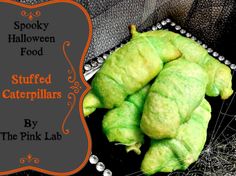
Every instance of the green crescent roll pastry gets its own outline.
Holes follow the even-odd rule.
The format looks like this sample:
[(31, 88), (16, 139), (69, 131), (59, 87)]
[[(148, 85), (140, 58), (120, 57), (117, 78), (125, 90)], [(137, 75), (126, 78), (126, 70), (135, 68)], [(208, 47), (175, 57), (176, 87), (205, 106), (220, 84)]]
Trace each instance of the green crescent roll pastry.
[(197, 106), (198, 107), (204, 97), (208, 80), (208, 76), (202, 67), (197, 64), (181, 58), (171, 62), (167, 63), (159, 74), (151, 87), (146, 99), (140, 125), (143, 132), (150, 137), (156, 139), (171, 138), (175, 137), (178, 129), (181, 124), (189, 120), (191, 114)]
[(217, 60), (208, 54), (207, 50), (201, 46), (201, 45), (194, 41), (179, 34), (170, 31), (164, 30), (159, 30), (157, 31), (152, 32), (154, 33), (149, 33), (149, 35), (154, 35), (158, 38), (163, 38), (169, 41), (181, 52), (185, 59), (196, 63), (203, 67), (208, 74), (209, 77), (209, 81), (207, 86), (206, 93), (208, 96), (212, 96), (215, 97), (220, 95), (222, 99), (226, 99), (230, 97), (231, 96), (233, 92), (232, 87), (232, 78), (231, 71), (229, 67), (221, 63)]
[(211, 117), (211, 108), (208, 102), (204, 99), (200, 106), (194, 110), (189, 121), (181, 125), (175, 138), (171, 139), (156, 140), (152, 140), (151, 145), (149, 149), (145, 155), (141, 165), (141, 170), (147, 175), (151, 175), (157, 172), (171, 172), (177, 170), (185, 170), (191, 164), (197, 160), (205, 144), (207, 135), (207, 129), (209, 121)]
[(118, 106), (122, 104), (126, 97), (134, 93), (142, 88), (154, 78), (155, 78), (160, 71), (163, 67), (163, 63), (173, 60), (179, 57), (181, 54), (176, 47), (173, 46), (169, 41), (164, 38), (160, 39), (148, 35), (148, 32), (144, 33), (137, 33), (135, 26), (131, 26), (132, 39), (126, 44), (123, 47), (118, 49), (111, 54), (104, 63), (100, 70), (96, 74), (92, 82), (92, 91), (88, 93), (84, 100), (83, 107), (84, 115), (86, 116), (92, 113), (97, 108), (104, 108), (111, 109)]
[(150, 85), (148, 85), (143, 88), (137, 92), (130, 96), (118, 107), (108, 111), (104, 117), (102, 124), (103, 124), (103, 130), (109, 141), (110, 142), (118, 142), (121, 144), (126, 145), (127, 152), (131, 151), (135, 151), (137, 154), (141, 154), (140, 148), (144, 141), (144, 136), (140, 128), (140, 121), (144, 103), (147, 94), (150, 87)]
[(95, 108), (101, 108), (103, 107), (98, 97), (94, 94), (92, 90), (90, 90), (90, 91), (85, 97), (83, 101), (83, 112), (85, 117), (92, 113), (97, 109)]

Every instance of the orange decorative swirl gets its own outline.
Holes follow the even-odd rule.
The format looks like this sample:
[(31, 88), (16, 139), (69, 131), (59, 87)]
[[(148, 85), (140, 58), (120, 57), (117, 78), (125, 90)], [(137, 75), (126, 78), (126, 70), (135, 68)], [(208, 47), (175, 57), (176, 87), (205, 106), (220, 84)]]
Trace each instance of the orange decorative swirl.
[(33, 162), (35, 164), (39, 164), (40, 162), (39, 158), (33, 157), (32, 154), (29, 153), (26, 157), (24, 157), (20, 158), (20, 164), (25, 164), (26, 162), (31, 163)]
[(79, 82), (77, 81), (75, 81), (73, 85), (69, 87), (73, 90), (73, 92), (76, 94), (78, 94), (82, 88)]
[(41, 16), (41, 12), (38, 10), (34, 12), (31, 11), (29, 12), (24, 11), (26, 10), (22, 10), (21, 13), (22, 16), (27, 17), (28, 17), (29, 20), (32, 21), (34, 17), (38, 17)]
[(66, 115), (66, 116), (63, 121), (62, 126), (62, 130), (63, 134), (67, 135), (71, 132), (70, 131), (69, 129), (65, 129), (65, 126), (66, 122), (70, 115), (72, 111), (75, 106), (76, 102), (76, 95), (74, 93), (70, 92), (70, 94), (69, 92), (67, 96), (68, 100), (67, 105), (69, 108), (69, 110), (67, 114)]
[(71, 44), (71, 42), (70, 41), (66, 41), (64, 42), (62, 47), (64, 56), (66, 59), (70, 67), (69, 71), (68, 69), (69, 78), (68, 76), (68, 81), (71, 83), (75, 82), (76, 78), (76, 75), (75, 70), (66, 52), (66, 51), (65, 47), (69, 47)]
[(72, 44), (71, 43), (70, 41), (64, 41), (63, 45), (62, 46), (64, 56), (70, 67), (67, 71), (68, 75), (68, 79), (67, 77), (68, 82), (72, 84), (69, 88), (72, 89), (72, 92), (68, 93), (67, 96), (68, 100), (67, 105), (69, 108), (69, 110), (66, 115), (63, 121), (61, 129), (63, 133), (63, 134), (67, 135), (70, 134), (70, 130), (69, 129), (65, 129), (65, 125), (71, 113), (75, 106), (76, 102), (76, 94), (78, 94), (82, 88), (80, 84), (76, 79), (76, 73), (74, 68), (66, 52), (66, 47), (68, 47)]

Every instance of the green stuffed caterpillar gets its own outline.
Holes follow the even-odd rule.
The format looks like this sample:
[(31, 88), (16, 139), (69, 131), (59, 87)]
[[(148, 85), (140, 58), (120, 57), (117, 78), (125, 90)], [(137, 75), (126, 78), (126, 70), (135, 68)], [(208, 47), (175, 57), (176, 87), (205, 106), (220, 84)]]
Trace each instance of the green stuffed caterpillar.
[(172, 138), (175, 137), (178, 129), (181, 124), (189, 120), (191, 114), (194, 110), (202, 101), (205, 95), (206, 88), (208, 81), (208, 76), (204, 69), (197, 64), (191, 62), (181, 57), (180, 59), (167, 63), (154, 82), (151, 87), (146, 99), (140, 126), (143, 132), (150, 137), (154, 139)]
[(103, 128), (103, 130), (109, 141), (110, 142), (118, 142), (118, 143), (126, 146), (127, 152), (132, 151), (136, 152), (137, 154), (141, 154), (140, 148), (141, 146), (144, 142), (144, 135), (141, 130), (140, 127), (140, 121), (142, 113), (144, 102), (148, 93), (150, 86), (151, 85), (148, 85), (143, 88), (137, 92), (130, 96), (118, 107), (111, 110), (106, 113), (102, 122)]
[(164, 30), (160, 30), (148, 33), (149, 37), (153, 37), (160, 39), (160, 40), (165, 39), (173, 44), (181, 53), (184, 58), (192, 62), (199, 64), (208, 74), (209, 80), (206, 91), (206, 95), (214, 97), (220, 95), (223, 100), (227, 99), (231, 96), (233, 92), (232, 87), (232, 78), (231, 71), (229, 67), (221, 63), (217, 60), (208, 54), (207, 50), (201, 46), (201, 45), (194, 41), (179, 34), (170, 31)]
[(208, 102), (204, 99), (200, 105), (200, 106), (195, 109), (191, 116), (189, 121), (181, 125), (177, 133), (176, 137), (171, 139), (153, 140), (149, 149), (145, 155), (141, 165), (141, 170), (147, 175), (151, 175), (157, 172), (171, 172), (177, 170), (185, 170), (191, 164), (197, 160), (205, 144), (207, 135), (207, 129), (209, 121), (211, 117), (211, 108)]
[(154, 78), (155, 78), (162, 68), (164, 63), (178, 58), (181, 54), (178, 49), (165, 39), (158, 39), (146, 37), (147, 33), (137, 33), (135, 26), (131, 26), (132, 39), (126, 44), (121, 48), (118, 49), (109, 56), (105, 62), (102, 67), (96, 74), (92, 82), (92, 88), (84, 100), (83, 107), (84, 115), (87, 116), (98, 108), (104, 108), (111, 109), (120, 105), (121, 105), (127, 96), (132, 94), (144, 87), (147, 84)]

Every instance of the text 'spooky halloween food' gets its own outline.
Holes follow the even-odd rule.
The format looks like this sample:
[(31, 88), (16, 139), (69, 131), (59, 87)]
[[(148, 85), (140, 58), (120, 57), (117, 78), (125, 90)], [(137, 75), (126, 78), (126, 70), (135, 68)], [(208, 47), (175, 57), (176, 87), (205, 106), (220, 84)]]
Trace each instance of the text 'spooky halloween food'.
[(153, 31), (141, 33), (137, 32), (135, 26), (131, 26), (132, 39), (121, 48), (118, 49), (109, 56), (92, 81), (92, 89), (85, 97), (83, 104), (83, 110), (85, 117), (92, 113), (98, 108), (110, 109), (105, 116), (103, 120), (103, 130), (105, 134), (110, 142), (117, 142), (126, 146), (127, 151), (134, 151), (140, 155), (140, 147), (144, 142), (144, 135), (149, 136), (152, 140), (151, 145), (143, 160), (141, 168), (144, 173), (148, 175), (158, 172), (170, 172), (176, 170), (184, 170), (199, 157), (200, 153), (204, 146), (207, 134), (207, 128), (211, 115), (211, 109), (209, 103), (204, 99), (205, 95), (215, 97), (220, 95), (222, 99), (227, 99), (233, 94), (231, 70), (225, 65), (221, 63), (208, 54), (204, 48), (195, 42), (178, 34), (165, 30)]

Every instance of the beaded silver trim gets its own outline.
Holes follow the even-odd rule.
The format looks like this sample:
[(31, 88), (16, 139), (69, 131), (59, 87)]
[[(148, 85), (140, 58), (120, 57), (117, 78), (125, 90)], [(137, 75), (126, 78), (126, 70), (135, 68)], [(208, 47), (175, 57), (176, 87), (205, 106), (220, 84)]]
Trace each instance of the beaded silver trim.
[(95, 165), (96, 169), (98, 172), (102, 172), (103, 174), (103, 176), (112, 176), (112, 171), (108, 169), (106, 169), (105, 164), (103, 162), (99, 161), (99, 159), (96, 155), (92, 154), (89, 159), (90, 164)]
[[(225, 57), (221, 55), (217, 52), (215, 51), (200, 40), (198, 40), (195, 36), (188, 32), (179, 25), (172, 21), (170, 21), (172, 20), (168, 18), (164, 20), (163, 20), (155, 25), (154, 25), (149, 29), (153, 31), (161, 29), (167, 29), (167, 30), (171, 28), (174, 32), (181, 34), (183, 36), (190, 38), (195, 41), (199, 44), (204, 48), (206, 49), (208, 53), (212, 55), (212, 56), (231, 68), (231, 70), (236, 71), (236, 65), (232, 63), (228, 60), (225, 60)], [(126, 40), (119, 45), (119, 46), (112, 49), (101, 55), (100, 56), (90, 60), (91, 61), (86, 62), (84, 66), (84, 76), (87, 81), (92, 78), (95, 73), (99, 70), (103, 63), (109, 55), (110, 54), (116, 50), (114, 49), (116, 49), (123, 46), (124, 44), (128, 42), (127, 38)]]

